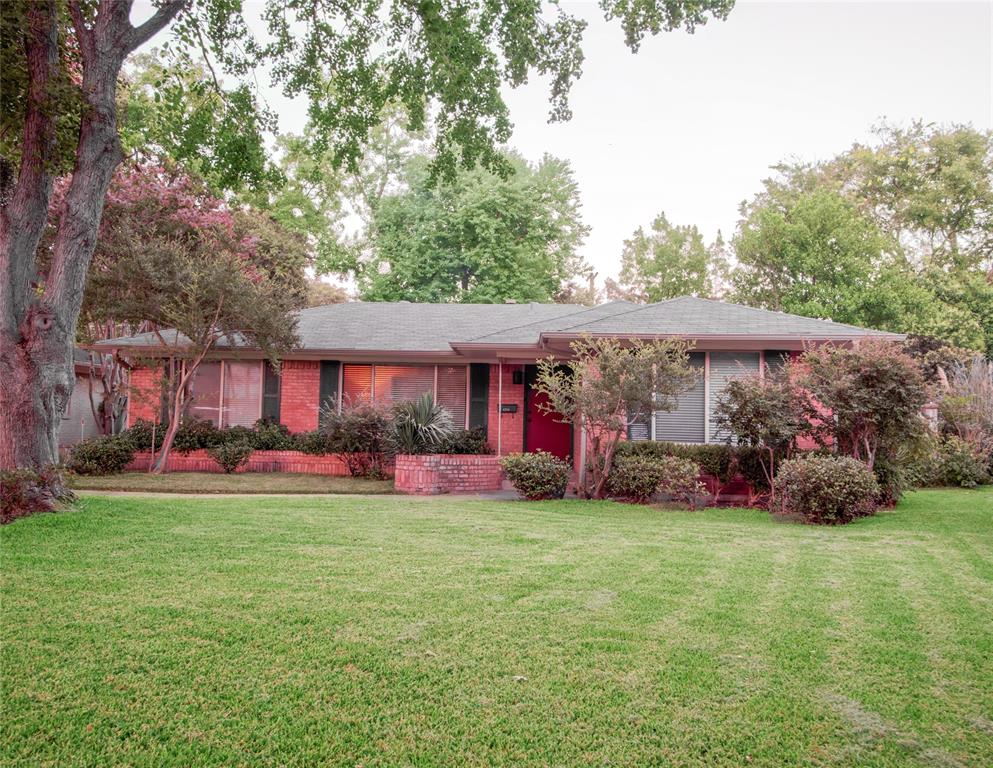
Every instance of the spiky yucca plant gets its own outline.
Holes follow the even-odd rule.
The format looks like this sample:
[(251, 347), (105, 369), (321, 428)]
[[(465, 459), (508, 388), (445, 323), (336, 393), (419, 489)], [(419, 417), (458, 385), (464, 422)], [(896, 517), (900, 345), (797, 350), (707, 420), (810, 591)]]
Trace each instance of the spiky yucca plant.
[(454, 426), (451, 416), (447, 410), (436, 402), (430, 393), (425, 393), (417, 399), (397, 404), (394, 408), (391, 436), (392, 446), (396, 454), (424, 454), (434, 452), (454, 431)]

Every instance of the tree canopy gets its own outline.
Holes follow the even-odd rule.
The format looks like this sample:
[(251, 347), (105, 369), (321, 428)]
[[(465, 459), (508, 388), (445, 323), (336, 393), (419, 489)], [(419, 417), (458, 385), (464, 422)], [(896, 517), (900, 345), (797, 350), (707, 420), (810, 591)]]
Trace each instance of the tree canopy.
[(577, 251), (587, 231), (580, 216), (577, 186), (568, 163), (549, 156), (533, 167), (517, 155), (506, 154), (502, 163), (512, 170), (506, 177), (479, 167), (470, 170), (460, 169), (452, 180), (431, 178), (429, 158), (420, 155), (408, 163), (404, 190), (381, 197), (371, 215), (371, 252), (344, 265), (355, 275), (361, 299), (388, 301), (404, 300), (428, 302), (451, 301), (486, 303), (513, 299), (519, 301), (550, 301), (583, 267)]

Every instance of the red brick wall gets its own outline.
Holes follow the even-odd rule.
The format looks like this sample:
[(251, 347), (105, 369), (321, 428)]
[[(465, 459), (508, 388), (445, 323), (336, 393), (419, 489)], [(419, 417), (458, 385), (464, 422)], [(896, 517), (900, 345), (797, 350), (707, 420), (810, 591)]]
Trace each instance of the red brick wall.
[(516, 385), (512, 383), (513, 371), (520, 371), (523, 378), (524, 365), (503, 364), (503, 377), (502, 400), (504, 404), (516, 403), (518, 407), (517, 413), (500, 414), (499, 409), (500, 404), (499, 389), (499, 365), (490, 365), (487, 439), (492, 449), (496, 452), (498, 448), (498, 423), (502, 434), (500, 450), (504, 454), (524, 451), (524, 428), (525, 412), (523, 383)]
[(142, 419), (153, 422), (158, 422), (161, 415), (161, 390), (163, 374), (163, 368), (159, 365), (154, 367), (136, 367), (129, 373), (128, 425), (133, 425), (137, 420)]
[(454, 455), (430, 454), (426, 455), (401, 455), (396, 457), (395, 470), (395, 491), (416, 495), (432, 495), (448, 493), (472, 493), (491, 490), (498, 490), (502, 487), (503, 473), (496, 455)]
[[(236, 471), (241, 472), (283, 472), (337, 476), (347, 476), (349, 472), (346, 463), (338, 455), (312, 455), (294, 451), (253, 451), (246, 466)], [(167, 471), (174, 472), (192, 471), (197, 472), (223, 472), (222, 467), (201, 448), (185, 454), (171, 452), (167, 462)], [(147, 471), (152, 463), (152, 456), (147, 452), (135, 453), (134, 459), (128, 466), (126, 471)]]
[(316, 361), (290, 361), (282, 361), (281, 371), (280, 400), (280, 421), (292, 432), (303, 432), (315, 430), (318, 425), (318, 411), (320, 392), (320, 363)]

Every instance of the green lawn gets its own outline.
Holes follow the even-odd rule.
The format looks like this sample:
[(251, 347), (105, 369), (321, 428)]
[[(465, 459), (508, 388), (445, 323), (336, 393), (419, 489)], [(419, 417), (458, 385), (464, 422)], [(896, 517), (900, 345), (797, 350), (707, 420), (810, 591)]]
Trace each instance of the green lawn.
[(747, 510), (669, 511), (613, 504), (497, 502), (451, 498), (368, 497), (213, 499), (84, 498), (79, 512), (22, 519), (2, 530), (2, 764), (181, 766), (701, 765), (993, 766), (993, 492), (934, 491), (911, 494), (897, 509), (843, 528), (817, 528), (772, 521), (765, 513)]
[(372, 480), (364, 478), (323, 476), (310, 474), (278, 473), (246, 473), (232, 474), (189, 472), (179, 472), (157, 475), (141, 472), (131, 472), (105, 476), (74, 476), (70, 482), (75, 489), (180, 493), (337, 493), (391, 493), (393, 489), (392, 481)]

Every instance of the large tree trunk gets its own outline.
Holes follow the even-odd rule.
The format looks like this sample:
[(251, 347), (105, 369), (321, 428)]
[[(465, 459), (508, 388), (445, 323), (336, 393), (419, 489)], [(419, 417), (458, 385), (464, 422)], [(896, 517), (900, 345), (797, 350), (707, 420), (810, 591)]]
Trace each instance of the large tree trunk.
[(28, 26), (25, 45), (29, 82), (21, 164), (13, 194), (0, 200), (0, 397), (0, 469), (20, 467), (38, 469), (58, 461), (57, 428), (74, 383), (72, 355), (88, 269), (95, 245), (106, 193), (115, 169), (122, 157), (117, 134), (115, 93), (119, 72), (125, 56), (163, 28), (182, 8), (186, 0), (169, 0), (150, 19), (136, 29), (130, 23), (131, 0), (100, 0), (95, 17), (88, 21), (78, 0), (68, 1), (83, 64), (82, 93), (84, 105), (71, 182), (59, 217), (50, 270), (40, 297), (31, 287), (36, 277), (36, 249), (47, 218), (52, 187), (51, 166), (59, 104), (53, 85), (58, 73), (57, 9), (54, 0), (39, 0), (28, 5)]

